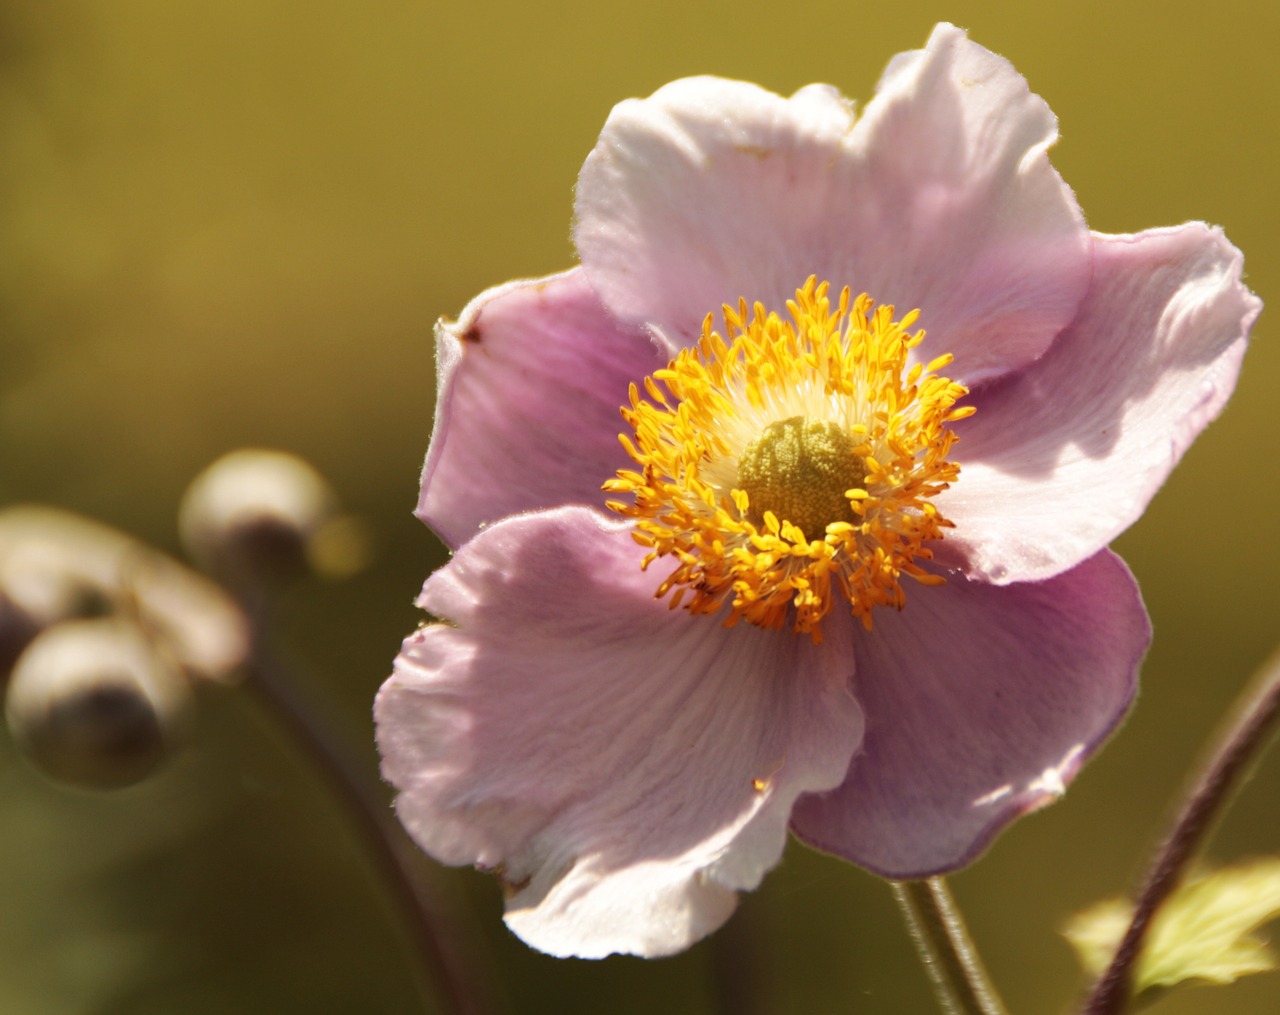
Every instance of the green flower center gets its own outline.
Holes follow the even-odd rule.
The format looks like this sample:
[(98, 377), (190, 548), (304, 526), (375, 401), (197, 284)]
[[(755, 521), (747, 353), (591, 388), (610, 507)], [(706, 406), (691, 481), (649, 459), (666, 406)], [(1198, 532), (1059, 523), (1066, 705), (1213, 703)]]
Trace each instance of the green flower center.
[(747, 444), (738, 460), (738, 486), (749, 496), (748, 517), (755, 525), (762, 525), (765, 512), (772, 512), (780, 522), (788, 522), (799, 528), (809, 540), (822, 539), (830, 522), (858, 522), (845, 491), (864, 486), (866, 471), (862, 457), (856, 453), (857, 442), (847, 429), (832, 421), (794, 417), (768, 424), (756, 439)]

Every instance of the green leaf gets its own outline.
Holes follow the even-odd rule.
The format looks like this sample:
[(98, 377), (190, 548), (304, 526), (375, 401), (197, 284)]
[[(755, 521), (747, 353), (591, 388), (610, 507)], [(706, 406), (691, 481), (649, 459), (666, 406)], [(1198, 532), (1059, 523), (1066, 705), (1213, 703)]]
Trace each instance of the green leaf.
[[(1133, 994), (1190, 981), (1225, 984), (1249, 974), (1277, 969), (1277, 956), (1255, 930), (1280, 916), (1280, 858), (1267, 858), (1244, 865), (1198, 874), (1175, 891), (1154, 918), (1135, 969)], [(1125, 900), (1107, 900), (1075, 916), (1063, 930), (1089, 976), (1100, 975), (1110, 961), (1132, 917), (1133, 905)]]

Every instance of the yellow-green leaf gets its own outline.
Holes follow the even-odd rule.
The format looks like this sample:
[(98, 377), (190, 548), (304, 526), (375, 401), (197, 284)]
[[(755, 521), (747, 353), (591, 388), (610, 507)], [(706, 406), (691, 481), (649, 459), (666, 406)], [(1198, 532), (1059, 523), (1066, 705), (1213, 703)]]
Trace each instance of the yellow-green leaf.
[[(1188, 981), (1229, 983), (1245, 975), (1277, 969), (1277, 958), (1266, 942), (1253, 932), (1280, 915), (1280, 858), (1270, 858), (1202, 874), (1190, 879), (1173, 894), (1154, 918), (1134, 972), (1134, 995)], [(1132, 903), (1108, 899), (1075, 916), (1063, 930), (1089, 976), (1097, 976), (1106, 968), (1132, 917)]]

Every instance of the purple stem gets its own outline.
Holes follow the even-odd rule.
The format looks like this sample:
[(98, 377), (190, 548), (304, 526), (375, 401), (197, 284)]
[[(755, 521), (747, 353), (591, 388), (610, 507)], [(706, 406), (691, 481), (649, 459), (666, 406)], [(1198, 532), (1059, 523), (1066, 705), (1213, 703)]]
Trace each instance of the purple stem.
[(1181, 882), (1185, 867), (1208, 834), (1236, 784), (1270, 738), (1280, 709), (1280, 651), (1272, 656), (1241, 695), (1217, 737), (1213, 749), (1190, 788), (1168, 836), (1154, 856), (1143, 883), (1130, 924), (1110, 964), (1094, 986), (1081, 1011), (1083, 1015), (1118, 1015), (1130, 999), (1133, 972), (1153, 917)]

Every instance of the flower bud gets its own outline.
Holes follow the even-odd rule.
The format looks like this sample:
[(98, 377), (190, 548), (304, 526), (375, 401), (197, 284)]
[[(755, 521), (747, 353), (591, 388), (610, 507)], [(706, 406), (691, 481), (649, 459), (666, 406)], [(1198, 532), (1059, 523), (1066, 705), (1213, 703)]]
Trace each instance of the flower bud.
[(117, 617), (57, 623), (37, 636), (16, 661), (6, 693), (5, 715), (14, 740), (28, 759), (52, 779), (80, 787), (104, 789), (128, 786), (147, 777), (187, 740), (193, 702), (191, 687), (176, 665), (163, 655), (136, 626)]
[(337, 519), (337, 498), (328, 483), (312, 466), (292, 454), (256, 449), (244, 449), (224, 455), (195, 478), (184, 497), (179, 516), (181, 539), (190, 556), (211, 572), (237, 585), (258, 579), (276, 583), (300, 577), (313, 570), (317, 537)]
[(135, 539), (92, 520), (46, 506), (20, 505), (0, 510), (0, 679), (38, 632), (62, 621), (104, 615), (119, 615), (133, 619), (162, 643), (188, 676), (224, 682), (234, 679), (249, 650), (247, 622), (226, 593), (212, 582)]

